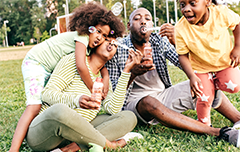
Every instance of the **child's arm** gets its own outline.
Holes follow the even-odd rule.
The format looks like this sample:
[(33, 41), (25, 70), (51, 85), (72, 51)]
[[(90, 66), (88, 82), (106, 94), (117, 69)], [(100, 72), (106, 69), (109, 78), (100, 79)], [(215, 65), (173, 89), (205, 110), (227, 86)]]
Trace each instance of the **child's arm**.
[(200, 92), (201, 93), (203, 92), (199, 89), (198, 85), (199, 86), (202, 88), (202, 84), (200, 79), (196, 76), (191, 66), (191, 64), (188, 57), (188, 54), (183, 54), (185, 55), (179, 55), (179, 61), (183, 69), (183, 70), (186, 74), (190, 80), (190, 82), (191, 90), (196, 94), (194, 95), (200, 96)]
[(233, 31), (233, 32), (235, 43), (234, 47), (230, 55), (231, 63), (232, 67), (234, 67), (234, 68), (238, 66), (240, 63), (240, 24), (238, 24)]
[(76, 41), (75, 53), (76, 63), (77, 70), (85, 84), (92, 93), (92, 88), (93, 84), (92, 79), (91, 79), (89, 71), (86, 65), (86, 49), (87, 49), (85, 45), (80, 42), (78, 42)]
[(29, 126), (32, 121), (38, 114), (41, 108), (41, 105), (39, 104), (35, 105), (28, 105), (26, 108), (26, 109), (19, 120), (13, 137), (11, 146), (9, 152), (19, 152), (19, 150), (23, 141), (25, 137)]
[(103, 98), (105, 99), (107, 95), (109, 88), (109, 75), (108, 71), (106, 67), (104, 67), (101, 69), (101, 73), (103, 80), (103, 85), (104, 83), (103, 88)]

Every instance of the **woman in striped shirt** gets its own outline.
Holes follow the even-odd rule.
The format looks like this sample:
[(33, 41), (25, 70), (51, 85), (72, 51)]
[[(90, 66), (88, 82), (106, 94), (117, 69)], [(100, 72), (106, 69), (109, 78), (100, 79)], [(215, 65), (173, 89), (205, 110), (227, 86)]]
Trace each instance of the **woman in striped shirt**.
[[(133, 129), (137, 122), (135, 115), (129, 111), (120, 112), (124, 101), (126, 90), (130, 76), (130, 70), (137, 64), (139, 64), (142, 58), (142, 54), (138, 51), (129, 50), (129, 57), (125, 65), (125, 67), (120, 78), (119, 77), (118, 85), (113, 93), (111, 84), (110, 82), (108, 96), (102, 101), (102, 105), (107, 114), (97, 116), (99, 109), (95, 101), (91, 97), (91, 92), (84, 83), (77, 71), (75, 61), (75, 53), (64, 56), (57, 65), (53, 72), (49, 81), (42, 93), (42, 99), (43, 103), (41, 112), (32, 122), (26, 137), (28, 143), (31, 148), (36, 151), (47, 151), (56, 148), (61, 143), (66, 140), (75, 142), (79, 144), (89, 145), (93, 146), (89, 149), (95, 151), (103, 150), (103, 147), (112, 148), (122, 147), (126, 145), (126, 141), (122, 139), (115, 141), (115, 140), (124, 135)], [(110, 60), (116, 52), (116, 45), (112, 43), (113, 38), (108, 38), (103, 44), (96, 49), (92, 51), (91, 55), (86, 57), (86, 61), (92, 80), (95, 81), (97, 77), (101, 77), (100, 70), (108, 60)]]

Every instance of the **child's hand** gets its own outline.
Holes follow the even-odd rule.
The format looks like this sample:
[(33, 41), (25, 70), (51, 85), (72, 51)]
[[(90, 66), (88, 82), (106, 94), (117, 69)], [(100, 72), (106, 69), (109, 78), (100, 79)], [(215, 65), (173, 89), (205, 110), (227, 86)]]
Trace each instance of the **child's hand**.
[(143, 54), (138, 50), (136, 50), (136, 53), (133, 49), (129, 49), (129, 55), (127, 60), (125, 64), (125, 67), (123, 71), (128, 73), (129, 72), (130, 72), (132, 68), (141, 63), (142, 57), (143, 59)]
[(195, 74), (194, 76), (190, 78), (190, 82), (191, 90), (197, 97), (201, 97), (202, 91), (199, 89), (200, 88), (198, 87), (203, 88), (201, 81)]
[(103, 101), (106, 97), (108, 93), (109, 89), (109, 77), (107, 80), (106, 76), (104, 79), (103, 77), (103, 86), (102, 95), (102, 99)]
[(231, 61), (231, 65), (233, 68), (237, 67), (240, 63), (240, 47), (234, 47), (234, 48), (231, 53), (230, 56)]

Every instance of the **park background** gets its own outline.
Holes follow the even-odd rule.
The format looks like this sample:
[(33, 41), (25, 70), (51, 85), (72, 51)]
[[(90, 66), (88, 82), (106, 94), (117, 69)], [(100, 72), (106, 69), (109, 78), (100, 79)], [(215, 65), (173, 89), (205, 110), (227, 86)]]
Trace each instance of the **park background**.
[[(66, 0), (44, 0), (40, 1), (32, 0), (1, 0), (0, 5), (0, 72), (0, 152), (6, 152), (10, 148), (13, 135), (18, 121), (25, 108), (25, 96), (23, 80), (21, 72), (21, 62), (26, 53), (37, 43), (44, 41), (50, 37), (50, 30), (55, 27), (57, 17), (60, 16), (65, 15), (66, 11)], [(216, 142), (215, 137), (206, 135), (199, 135), (184, 131), (180, 131), (168, 128), (160, 124), (153, 126), (138, 126), (133, 130), (144, 135), (144, 140), (134, 140), (128, 146), (114, 151), (152, 151), (154, 152), (163, 151), (240, 151), (239, 149), (223, 141)], [(127, 18), (136, 7), (146, 7), (154, 17), (153, 0), (143, 0), (139, 3), (135, 1), (132, 3), (128, 0), (126, 2), (126, 12)], [(156, 17), (158, 17), (157, 26), (167, 22), (166, 4), (166, 0), (155, 0)], [(214, 110), (211, 112), (213, 127), (224, 127), (225, 125), (232, 126), (233, 124), (228, 120)], [(169, 70), (173, 85), (176, 84), (187, 79), (184, 73), (175, 67), (170, 65), (169, 66)], [(240, 111), (240, 93), (234, 94), (225, 93), (236, 108)], [(78, 6), (86, 2), (85, 1), (73, 0), (69, 0), (68, 5), (70, 13)], [(174, 4), (173, 0), (168, 2), (169, 12), (169, 19), (175, 20)], [(117, 2), (121, 2), (123, 5), (123, 0), (102, 0), (103, 4), (109, 9)], [(232, 3), (228, 4), (228, 7), (240, 15), (240, 3)], [(20, 151), (32, 152), (24, 140)], [(196, 112), (191, 110), (184, 113), (186, 115), (195, 119), (197, 118)], [(125, 18), (123, 10), (118, 16), (124, 20)], [(24, 42), (25, 46), (16, 46), (19, 42)], [(57, 31), (53, 29), (51, 36), (56, 35)], [(9, 47), (5, 47), (6, 41), (6, 36), (7, 36)], [(181, 14), (178, 7), (178, 20), (181, 16)], [(4, 25), (4, 21), (8, 21), (9, 22)]]

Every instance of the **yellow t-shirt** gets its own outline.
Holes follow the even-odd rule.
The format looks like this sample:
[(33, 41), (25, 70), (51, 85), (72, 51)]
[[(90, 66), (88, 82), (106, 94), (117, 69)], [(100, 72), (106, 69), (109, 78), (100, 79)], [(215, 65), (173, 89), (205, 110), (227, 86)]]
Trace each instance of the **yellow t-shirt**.
[(177, 53), (181, 55), (189, 53), (189, 57), (192, 67), (197, 73), (201, 73), (214, 72), (222, 70), (230, 66), (230, 54), (233, 48), (232, 42), (230, 36), (228, 29), (234, 30), (236, 26), (240, 23), (240, 18), (238, 14), (234, 13), (233, 11), (222, 5), (213, 5), (208, 8), (210, 13), (208, 21), (202, 26), (193, 25), (188, 22), (184, 16), (180, 19), (175, 28), (176, 43), (176, 47)]

